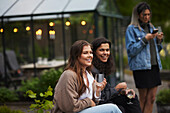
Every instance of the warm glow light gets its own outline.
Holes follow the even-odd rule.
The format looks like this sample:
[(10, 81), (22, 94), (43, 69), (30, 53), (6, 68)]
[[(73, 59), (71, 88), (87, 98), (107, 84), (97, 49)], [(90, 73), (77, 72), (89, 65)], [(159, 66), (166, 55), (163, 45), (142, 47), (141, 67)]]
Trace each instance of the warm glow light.
[(55, 31), (54, 30), (50, 30), (49, 33), (50, 35), (54, 35), (55, 33)]
[(68, 26), (72, 25), (71, 24), (70, 21), (66, 21), (65, 25)]
[(93, 30), (89, 30), (89, 34), (92, 34), (93, 32)]
[(50, 39), (55, 39), (55, 31), (54, 30), (50, 30), (49, 32), (50, 36)]
[(50, 27), (51, 25), (51, 27), (55, 25), (55, 23), (54, 22), (50, 22), (49, 25)]
[(28, 25), (26, 28), (26, 31), (30, 31), (30, 27)]
[(39, 29), (36, 31), (36, 35), (42, 35), (42, 31), (43, 30)]
[(14, 27), (13, 32), (17, 33), (15, 32), (18, 32), (18, 30), (19, 29), (15, 28)]
[(3, 28), (1, 28), (0, 30), (1, 34), (3, 32)]
[(84, 21), (81, 21), (81, 25), (83, 26), (86, 25), (86, 21), (82, 20)]
[(39, 28), (36, 32), (36, 36), (37, 40), (39, 40), (43, 37), (41, 36), (42, 34), (42, 30), (40, 29)]

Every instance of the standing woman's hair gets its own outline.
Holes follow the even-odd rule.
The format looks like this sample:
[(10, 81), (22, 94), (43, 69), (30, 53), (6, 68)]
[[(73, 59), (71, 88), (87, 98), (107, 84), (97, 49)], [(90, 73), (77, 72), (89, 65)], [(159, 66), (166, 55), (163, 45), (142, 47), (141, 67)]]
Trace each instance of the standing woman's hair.
[[(83, 73), (82, 66), (78, 60), (78, 57), (80, 57), (82, 53), (84, 45), (85, 46), (91, 46), (91, 44), (84, 40), (79, 40), (77, 41), (71, 46), (69, 60), (68, 59), (68, 64), (65, 69), (65, 70), (70, 69), (74, 71), (78, 76), (77, 75), (78, 81), (78, 83), (80, 87), (79, 86), (79, 90), (78, 92), (79, 96), (85, 92), (86, 88), (86, 86), (83, 79)], [(85, 69), (88, 71), (90, 71), (91, 67), (92, 66), (90, 66)]]
[(152, 16), (152, 12), (150, 7), (149, 4), (148, 4), (145, 2), (141, 2), (135, 6), (132, 13), (131, 21), (130, 25), (134, 25), (139, 27), (140, 29), (140, 25), (138, 20), (139, 18), (139, 14), (143, 12), (144, 12), (147, 8), (150, 12)]
[[(108, 43), (109, 45), (110, 50), (111, 48), (111, 42), (105, 38), (104, 37), (101, 37), (94, 39), (92, 43), (92, 45), (93, 49), (92, 47), (93, 53), (93, 59), (92, 63), (99, 71), (103, 73), (107, 76), (108, 75), (115, 71), (114, 62), (111, 54), (110, 52), (110, 55), (106, 63), (105, 63), (101, 61), (97, 58), (96, 53), (97, 48), (101, 46), (101, 44), (103, 44)], [(109, 51), (111, 52), (111, 50)]]

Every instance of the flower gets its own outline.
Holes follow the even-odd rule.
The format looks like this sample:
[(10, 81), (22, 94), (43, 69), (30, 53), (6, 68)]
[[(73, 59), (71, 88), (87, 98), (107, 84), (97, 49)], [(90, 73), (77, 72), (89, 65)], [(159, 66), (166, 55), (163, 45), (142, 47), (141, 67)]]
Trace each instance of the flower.
[(160, 52), (160, 54), (163, 58), (164, 57), (166, 56), (165, 51), (163, 48)]

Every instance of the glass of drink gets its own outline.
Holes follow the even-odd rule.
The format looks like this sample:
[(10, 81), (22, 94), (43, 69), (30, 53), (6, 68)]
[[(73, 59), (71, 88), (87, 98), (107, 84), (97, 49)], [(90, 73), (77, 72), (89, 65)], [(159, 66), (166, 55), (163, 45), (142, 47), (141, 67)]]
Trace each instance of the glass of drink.
[(133, 104), (131, 101), (131, 100), (133, 97), (133, 92), (131, 91), (129, 91), (127, 95), (127, 96), (129, 100), (130, 101), (126, 104)]
[[(101, 92), (101, 88), (103, 84), (101, 83), (104, 79), (104, 74), (96, 74), (95, 77), (96, 82), (97, 81), (95, 85), (96, 85), (96, 92), (97, 90)], [(98, 100), (101, 101), (104, 99), (101, 99), (101, 95)]]
[(104, 74), (96, 74), (95, 77), (96, 82), (97, 81), (96, 85), (100, 87), (101, 85), (102, 87), (102, 83), (101, 83), (104, 79)]

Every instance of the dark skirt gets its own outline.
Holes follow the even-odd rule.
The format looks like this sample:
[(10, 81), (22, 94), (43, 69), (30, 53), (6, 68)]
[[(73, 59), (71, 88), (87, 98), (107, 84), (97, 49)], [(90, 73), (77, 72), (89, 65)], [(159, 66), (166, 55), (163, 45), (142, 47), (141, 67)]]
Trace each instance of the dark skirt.
[(133, 75), (135, 82), (136, 88), (152, 88), (156, 86), (161, 85), (160, 72), (159, 67), (156, 65), (155, 65), (151, 67), (151, 70), (137, 70), (133, 71)]

